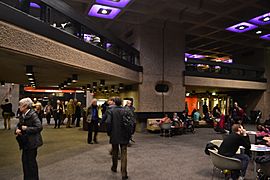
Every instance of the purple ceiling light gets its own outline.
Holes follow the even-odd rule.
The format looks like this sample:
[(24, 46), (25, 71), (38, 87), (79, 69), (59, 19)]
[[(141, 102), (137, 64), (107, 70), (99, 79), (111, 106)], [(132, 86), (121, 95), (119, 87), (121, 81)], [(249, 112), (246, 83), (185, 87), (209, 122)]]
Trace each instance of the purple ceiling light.
[(123, 8), (124, 7), (131, 1), (129, 0), (96, 0), (96, 3), (98, 3), (111, 6)]
[(253, 29), (257, 28), (257, 26), (250, 23), (245, 22), (241, 22), (241, 23), (234, 25), (230, 27), (226, 28), (226, 30), (238, 33), (242, 33)]
[(266, 13), (266, 14), (256, 17), (250, 20), (249, 21), (249, 22), (259, 25), (265, 25), (270, 24), (270, 13)]
[(270, 40), (270, 34), (265, 34), (267, 35), (264, 35), (260, 37), (261, 39)]
[(206, 57), (204, 55), (194, 54), (185, 53), (185, 57), (188, 58), (201, 59)]
[(120, 9), (106, 6), (94, 4), (91, 8), (88, 13), (89, 16), (93, 16), (101, 18), (112, 19), (113, 19), (118, 15), (121, 10)]

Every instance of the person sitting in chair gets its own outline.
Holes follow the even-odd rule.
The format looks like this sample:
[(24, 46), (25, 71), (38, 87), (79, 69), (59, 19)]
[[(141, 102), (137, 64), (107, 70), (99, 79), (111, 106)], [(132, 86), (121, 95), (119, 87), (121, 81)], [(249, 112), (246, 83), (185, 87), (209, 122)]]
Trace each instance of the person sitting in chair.
[(220, 146), (218, 153), (224, 156), (236, 158), (240, 160), (241, 160), (242, 166), (241, 174), (238, 172), (233, 172), (232, 175), (233, 180), (236, 180), (240, 175), (239, 179), (243, 179), (246, 173), (246, 172), (250, 158), (249, 157), (247, 154), (236, 154), (236, 153), (240, 146), (243, 146), (245, 149), (245, 151), (249, 151), (251, 147), (249, 137), (246, 132), (246, 131), (241, 124), (234, 124), (232, 127), (232, 133), (226, 137), (225, 138)]
[(159, 123), (160, 125), (164, 123), (172, 123), (171, 119), (168, 117), (168, 114), (165, 114), (164, 118), (161, 119)]

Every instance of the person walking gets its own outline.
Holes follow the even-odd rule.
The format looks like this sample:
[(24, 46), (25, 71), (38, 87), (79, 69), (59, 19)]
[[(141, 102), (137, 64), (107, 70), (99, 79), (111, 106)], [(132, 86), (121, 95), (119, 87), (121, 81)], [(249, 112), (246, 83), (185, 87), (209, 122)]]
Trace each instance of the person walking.
[(50, 102), (48, 102), (44, 109), (44, 113), (47, 121), (47, 124), (50, 125), (51, 115), (52, 117), (53, 108)]
[(75, 107), (73, 101), (73, 99), (70, 99), (67, 105), (66, 111), (66, 115), (68, 119), (67, 121), (66, 128), (71, 128), (71, 123), (73, 122), (71, 122), (75, 112)]
[(2, 115), (4, 119), (4, 128), (10, 130), (11, 126), (10, 124), (10, 120), (12, 113), (12, 105), (7, 98), (6, 100), (5, 98), (5, 103), (0, 105), (2, 106), (1, 107), (3, 111), (2, 110)]
[(55, 109), (54, 112), (55, 110), (54, 121), (55, 119), (55, 124), (54, 128), (58, 127), (59, 129), (62, 122), (63, 117), (64, 107), (61, 101), (59, 100), (57, 100), (57, 104)]
[[(88, 140), (87, 138), (88, 144), (98, 143), (97, 138), (99, 126), (98, 112), (97, 99), (93, 99), (90, 106), (87, 109), (87, 115), (88, 131)], [(94, 138), (92, 135), (94, 131)]]
[(22, 161), (24, 177), (24, 180), (38, 180), (39, 178), (38, 171), (38, 167), (36, 159), (37, 155), (37, 148), (43, 145), (42, 137), (41, 136), (40, 132), (41, 132), (43, 128), (41, 123), (36, 113), (32, 108), (33, 101), (29, 98), (24, 98), (19, 101), (19, 107), (21, 114), (19, 118), (19, 122), (17, 125), (15, 132), (16, 138), (18, 142), (19, 146), (22, 151)]
[(78, 102), (76, 105), (75, 112), (76, 126), (76, 127), (80, 127), (80, 121), (82, 112), (81, 109), (81, 102)]
[(120, 105), (122, 105), (122, 100), (118, 97), (114, 98), (115, 105), (116, 106), (108, 111), (106, 122), (107, 124), (107, 132), (110, 137), (110, 144), (112, 144), (112, 164), (111, 171), (113, 172), (117, 172), (118, 159), (119, 147), (120, 145), (121, 153), (121, 169), (122, 179), (128, 179), (127, 170), (127, 147), (129, 143), (130, 137), (126, 132), (125, 126), (123, 126), (123, 119), (125, 112), (124, 108)]

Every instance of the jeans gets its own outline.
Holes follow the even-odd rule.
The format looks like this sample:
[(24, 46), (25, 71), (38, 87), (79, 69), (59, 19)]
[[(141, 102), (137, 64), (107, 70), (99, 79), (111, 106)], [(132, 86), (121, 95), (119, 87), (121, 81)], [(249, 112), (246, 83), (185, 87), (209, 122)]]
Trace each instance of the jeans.
[(38, 172), (38, 167), (36, 159), (37, 153), (37, 148), (32, 149), (26, 150), (24, 148), (22, 151), (22, 160), (24, 176), (24, 180), (37, 180), (39, 179)]
[(60, 127), (60, 125), (62, 121), (62, 114), (60, 113), (56, 113), (55, 121), (55, 125), (54, 128), (58, 127), (59, 129)]
[[(122, 177), (128, 176), (127, 175), (127, 144), (122, 144), (120, 145), (121, 153), (121, 171)], [(119, 144), (112, 144), (112, 170), (116, 170), (117, 169), (118, 159), (119, 148)]]
[[(235, 158), (241, 160), (242, 167), (241, 172), (241, 176), (244, 177), (246, 173), (247, 168), (250, 160), (249, 156), (245, 154), (237, 154), (232, 157)], [(238, 173), (235, 173), (239, 175), (239, 171)]]

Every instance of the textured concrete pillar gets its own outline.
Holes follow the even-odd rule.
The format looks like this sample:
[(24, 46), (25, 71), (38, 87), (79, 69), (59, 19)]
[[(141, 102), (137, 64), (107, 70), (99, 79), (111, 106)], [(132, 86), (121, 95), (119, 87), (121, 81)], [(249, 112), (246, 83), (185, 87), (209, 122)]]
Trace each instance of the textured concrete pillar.
[[(142, 82), (139, 86), (139, 103), (138, 112), (173, 112), (183, 110), (185, 102), (185, 88), (183, 85), (183, 72), (185, 68), (184, 63), (184, 59), (185, 37), (184, 32), (181, 26), (167, 22), (158, 26), (156, 25), (141, 25), (138, 30), (138, 44), (137, 46), (140, 51), (140, 62), (144, 69)], [(169, 85), (169, 92), (163, 94), (155, 91), (156, 83), (164, 82)]]
[[(0, 86), (0, 99), (1, 97), (0, 102), (1, 100), (0, 104), (4, 103), (5, 98), (6, 99), (10, 99), (9, 100), (12, 104), (13, 105), (12, 108), (13, 112), (16, 113), (18, 108), (19, 96), (19, 85), (17, 84), (11, 85), (13, 84), (7, 83), (3, 86)], [(2, 114), (2, 110), (0, 107), (0, 118), (2, 118), (1, 112)]]

